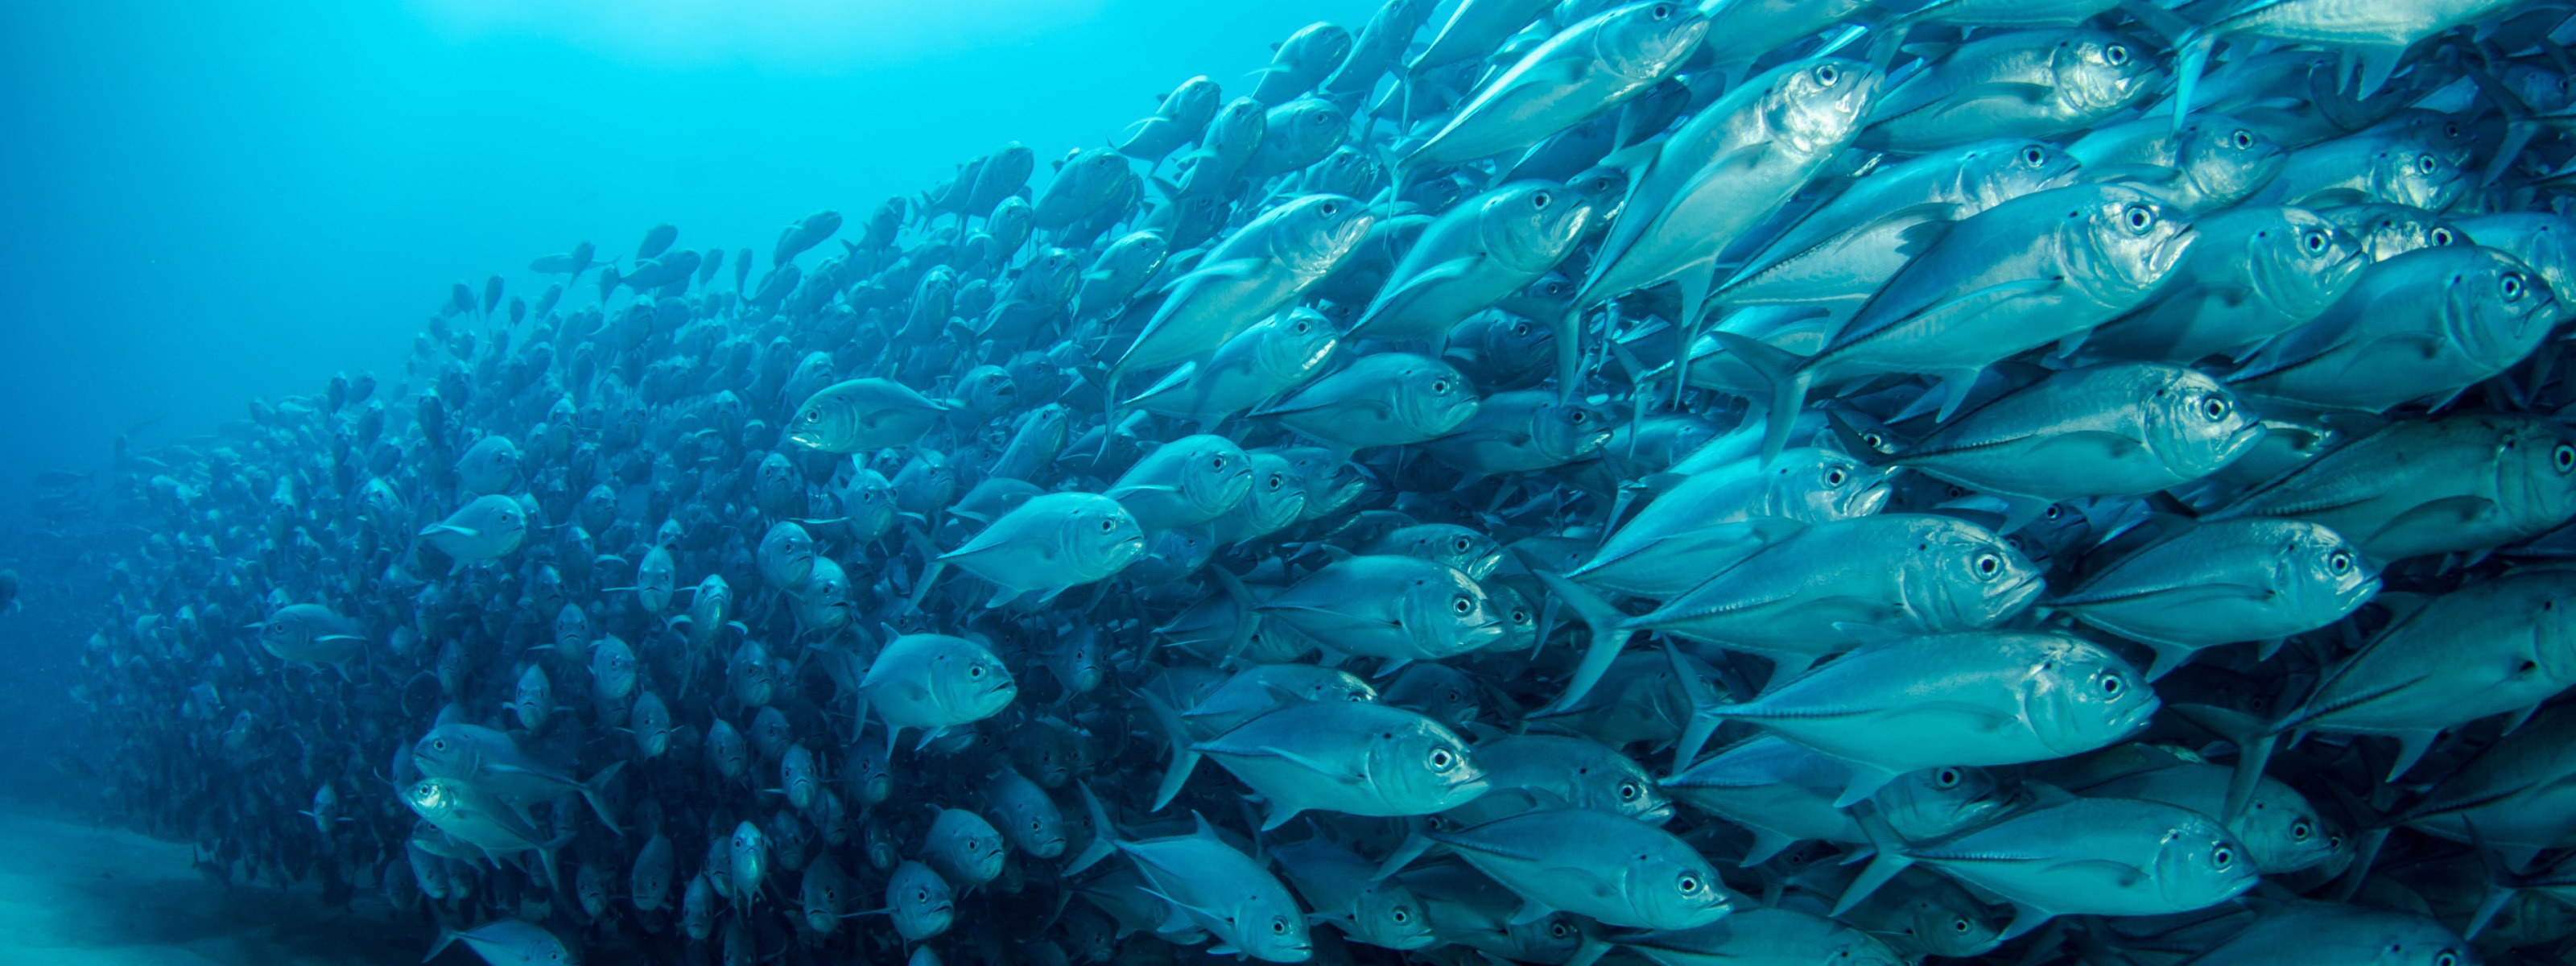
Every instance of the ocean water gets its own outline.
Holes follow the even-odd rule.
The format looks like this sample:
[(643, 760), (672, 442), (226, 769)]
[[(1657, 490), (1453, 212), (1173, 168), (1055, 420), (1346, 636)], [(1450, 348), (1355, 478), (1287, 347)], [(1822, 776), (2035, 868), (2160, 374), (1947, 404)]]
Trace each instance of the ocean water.
[(2401, 18), (2355, 25), (2334, 0), (1705, 0), (414, 0), (225, 6), (107, 0), (0, 7), (0, 887), (0, 966), (172, 963), (1379, 964), (2543, 964), (2576, 954), (2576, 362), (2564, 358), (2576, 284), (2568, 11), (2513, 0), (2384, 0)]

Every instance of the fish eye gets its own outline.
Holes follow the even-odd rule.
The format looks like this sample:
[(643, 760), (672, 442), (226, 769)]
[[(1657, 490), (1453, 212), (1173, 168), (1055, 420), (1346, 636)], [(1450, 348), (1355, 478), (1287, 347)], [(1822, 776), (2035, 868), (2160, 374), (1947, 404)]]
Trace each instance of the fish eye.
[(2500, 292), (2504, 300), (2508, 302), (2518, 301), (2521, 297), (2525, 287), (2522, 279), (2518, 274), (2508, 273), (2502, 276), (2499, 286)]
[(2106, 50), (2106, 61), (2115, 66), (2123, 65), (2129, 61), (2130, 53), (2124, 45), (2112, 44)]
[(1272, 931), (1276, 935), (1286, 935), (1289, 931), (1289, 925), (1285, 919), (1274, 917), (1271, 924)]
[(1962, 779), (1962, 774), (1957, 768), (1947, 767), (1939, 770), (1935, 776), (1935, 787), (1944, 790), (1956, 787)]
[(2101, 681), (2101, 689), (2105, 697), (2118, 697), (2125, 689), (2125, 681), (2120, 675), (2106, 675)]
[(1116, 529), (1116, 522), (1114, 518), (1104, 518), (1100, 523), (1100, 530), (1105, 533), (1112, 532)]
[(1459, 553), (1464, 553), (1468, 551), (1472, 548), (1472, 542), (1467, 538), (1462, 536), (1453, 541), (1453, 551)]
[(2044, 163), (2046, 155), (2044, 149), (2036, 145), (2031, 145), (2024, 148), (2021, 155), (2023, 162), (2027, 165), (2035, 167)]
[(1330, 216), (1337, 214), (1339, 210), (1338, 202), (1330, 201), (1326, 201), (1319, 204), (1317, 209), (1321, 215)]
[(2429, 233), (2428, 238), (2431, 245), (2438, 246), (2447, 246), (2453, 244), (2455, 240), (2454, 233), (2448, 227), (2437, 227)]
[(1824, 477), (1824, 482), (1828, 488), (1838, 488), (1848, 482), (1848, 473), (1843, 467), (1834, 467), (1827, 470)]
[(1617, 789), (1617, 793), (1621, 801), (1626, 802), (1637, 800), (1642, 790), (1633, 782), (1622, 782)]
[(1954, 919), (1953, 926), (1954, 931), (1963, 935), (1969, 933), (1973, 928), (1973, 924), (1965, 917)]
[(2250, 149), (2254, 143), (2252, 135), (2248, 131), (2240, 130), (2233, 133), (2231, 140), (2235, 147), (2241, 150)]
[(1303, 334), (1310, 331), (1311, 327), (1310, 323), (1300, 320), (1293, 325), (1292, 331), (1297, 334)]
[(1571, 928), (1565, 923), (1560, 921), (1551, 924), (1550, 933), (1553, 938), (1563, 939), (1568, 937), (1571, 933)]
[(2352, 559), (2350, 553), (2346, 551), (2337, 551), (2329, 555), (2327, 563), (2330, 571), (2337, 574), (2344, 573), (2352, 567)]
[(1695, 875), (1685, 873), (1680, 879), (1678, 885), (1681, 892), (1686, 895), (1695, 894), (1702, 890), (1703, 884)]
[(1990, 578), (1999, 574), (2002, 568), (2002, 562), (2000, 556), (1992, 553), (1980, 554), (1974, 563), (1979, 576)]
[(820, 421), (823, 416), (819, 407), (813, 407), (806, 410), (801, 414), (800, 418), (805, 422), (811, 423)]
[(2231, 847), (2222, 843), (2215, 848), (2211, 854), (2211, 860), (2215, 868), (2222, 870), (2231, 868), (2235, 857)]
[[(2321, 254), (2325, 252), (2328, 246), (2328, 239), (2325, 233), (2321, 231), (2310, 231), (2303, 237), (2303, 245), (2310, 254)], [(2447, 241), (2437, 241), (2436, 244), (2447, 244)]]
[(1436, 748), (1431, 751), (1428, 757), (1428, 763), (1433, 770), (1440, 771), (1448, 770), (1455, 763), (1455, 756), (1445, 748)]
[(1668, 19), (1674, 10), (1670, 4), (1658, 4), (1649, 10), (1649, 15), (1651, 19), (1659, 21)]
[(1465, 615), (1471, 613), (1474, 608), (1473, 600), (1463, 595), (1453, 599), (1452, 609), (1456, 614)]
[(2446, 950), (2434, 960), (2434, 966), (2458, 966), (2459, 961), (2457, 955)]
[(1569, 420), (1576, 425), (1580, 425), (1588, 421), (1588, 414), (1580, 410), (1575, 410), (1569, 414)]
[(985, 672), (980, 665), (970, 666), (967, 674), (971, 678), (981, 678)]
[(2561, 444), (2554, 450), (2553, 459), (2554, 463), (2559, 472), (2564, 473), (2576, 471), (2576, 446), (2571, 446), (2567, 444)]
[(2228, 400), (2216, 397), (2211, 397), (2204, 400), (2201, 406), (2201, 411), (2205, 418), (2214, 422), (2225, 419), (2229, 413), (2231, 408)]
[(1211, 457), (1209, 467), (1211, 470), (1221, 470), (1225, 468), (1226, 462), (1225, 458), (1222, 454)]
[(2153, 212), (2144, 205), (2133, 205), (2128, 207), (2124, 215), (2125, 222), (2132, 231), (2144, 231), (2154, 223), (2155, 217)]
[(1396, 924), (1401, 925), (1408, 923), (1411, 917), (1409, 911), (1400, 907), (1391, 910), (1390, 917)]
[(2434, 174), (2435, 166), (2434, 160), (2430, 155), (2418, 156), (2416, 167), (2420, 174), (2429, 175)]
[(1817, 67), (1814, 72), (1814, 78), (1817, 83), (1824, 86), (1833, 86), (1839, 81), (1839, 71), (1834, 65), (1828, 64)]
[(1552, 196), (1546, 191), (1535, 192), (1531, 197), (1531, 204), (1534, 210), (1546, 210), (1552, 202)]
[(1432, 392), (1436, 394), (1446, 394), (1450, 389), (1450, 383), (1444, 379), (1434, 380), (1431, 386)]
[(2306, 841), (2314, 832), (2308, 820), (2302, 819), (2292, 825), (2290, 833), (2294, 841)]

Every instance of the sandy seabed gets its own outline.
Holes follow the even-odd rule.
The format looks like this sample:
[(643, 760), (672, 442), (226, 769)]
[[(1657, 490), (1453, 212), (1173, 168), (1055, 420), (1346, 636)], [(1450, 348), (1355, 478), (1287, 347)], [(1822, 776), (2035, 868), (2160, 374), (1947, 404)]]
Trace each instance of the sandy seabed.
[[(396, 922), (380, 900), (362, 896), (354, 912), (326, 907), (314, 890), (217, 884), (193, 869), (191, 847), (124, 832), (23, 814), (0, 812), (0, 966), (335, 966), (365, 964), (417, 964), (431, 937), (416, 922)], [(473, 961), (452, 953), (441, 961)]]

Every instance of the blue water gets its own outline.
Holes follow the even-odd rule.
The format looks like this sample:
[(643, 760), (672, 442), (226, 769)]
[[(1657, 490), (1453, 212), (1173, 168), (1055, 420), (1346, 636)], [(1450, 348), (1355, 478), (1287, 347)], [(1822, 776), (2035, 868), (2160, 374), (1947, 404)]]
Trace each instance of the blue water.
[(499, 274), (532, 299), (545, 283), (523, 270), (529, 258), (591, 238), (604, 258), (627, 254), (653, 224), (677, 224), (682, 247), (766, 248), (780, 226), (824, 207), (860, 217), (886, 195), (923, 191), (959, 163), (1017, 139), (1046, 161), (1105, 138), (1155, 107), (1154, 96), (1196, 73), (1235, 83), (1270, 59), (1269, 44), (1315, 19), (1358, 25), (1376, 6), (1359, 0), (651, 0), (432, 0), (247, 4), (109, 1), (0, 4), (0, 333), (0, 520), (24, 514), (33, 469), (95, 469), (116, 432), (157, 417), (138, 446), (196, 435), (242, 415), (253, 396), (314, 392), (333, 372), (371, 370), (394, 383), (411, 339), (454, 283)]
[[(1182, 79), (1202, 73), (1234, 86), (1269, 60), (1271, 43), (1315, 19), (1361, 24), (1376, 6), (1363, 0), (1044, 0), (435, 0), (234, 4), (89, 0), (0, 4), (0, 371), (0, 534), (48, 527), (28, 510), (39, 470), (93, 471), (109, 463), (111, 439), (133, 427), (138, 448), (199, 436), (246, 414), (250, 399), (316, 392), (334, 372), (374, 371), (392, 388), (415, 335), (459, 280), (478, 289), (492, 273), (532, 301), (548, 282), (524, 270), (531, 257), (592, 239), (604, 258), (629, 255), (648, 227), (676, 224), (682, 247), (767, 248), (780, 226), (825, 207), (859, 218), (889, 194), (921, 192), (965, 160), (1017, 139), (1046, 161), (1105, 140)], [(0, 660), (26, 674), (0, 709), (0, 768), (12, 793), (50, 789), (79, 733), (61, 696), (79, 643), (89, 634), (33, 580), (26, 608), (0, 626)], [(72, 580), (49, 589), (94, 601), (101, 585)]]

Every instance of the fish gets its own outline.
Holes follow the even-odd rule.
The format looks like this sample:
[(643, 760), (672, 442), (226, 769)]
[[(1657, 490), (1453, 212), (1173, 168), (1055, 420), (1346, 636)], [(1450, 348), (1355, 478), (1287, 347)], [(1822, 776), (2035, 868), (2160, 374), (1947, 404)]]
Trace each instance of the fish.
[[(2140, 529), (2125, 546), (2098, 550), (2101, 563), (2088, 556), (2084, 579), (2064, 592), (2047, 596), (2042, 606), (2145, 646), (2156, 654), (2146, 680), (2157, 681), (2205, 648), (2246, 641), (2274, 642), (2333, 624), (2368, 603), (2383, 586), (2359, 547), (2322, 525), (2292, 518), (2245, 517), (2204, 523), (2169, 519)], [(2187, 612), (2189, 621), (2172, 619)]]
[(1835, 906), (1846, 910), (1899, 870), (1920, 862), (1980, 887), (2013, 904), (2018, 914), (2001, 935), (2009, 940), (2055, 917), (2068, 914), (2153, 915), (2202, 909), (2246, 892), (2259, 880), (2241, 845), (2213, 819), (2196, 812), (2159, 802), (2113, 798), (2070, 798), (2013, 815), (1988, 825), (1927, 842), (1907, 843), (1877, 835), (1881, 851)]
[(883, 379), (858, 379), (837, 383), (819, 390), (799, 406), (786, 439), (801, 446), (826, 452), (849, 453), (909, 445), (926, 432), (935, 418), (950, 408), (905, 386)]
[[(1719, 717), (1751, 722), (1852, 767), (1852, 778), (1834, 804), (1843, 808), (1870, 795), (1902, 773), (1945, 765), (2013, 765), (2097, 749), (2137, 732), (2162, 704), (2133, 666), (2108, 649), (2076, 637), (2039, 633), (1976, 631), (1921, 637), (1902, 637), (1864, 646), (1777, 685), (1752, 700), (1709, 707), (1698, 720)], [(1882, 698), (1892, 689), (1922, 689), (1941, 687), (1941, 703), (1921, 702), (1922, 690)], [(1906, 668), (1927, 661), (1943, 669), (1938, 678)], [(1684, 738), (1684, 748), (1695, 752), (1697, 742)]]
[(1490, 79), (1431, 136), (1402, 160), (1405, 167), (1456, 163), (1524, 149), (1561, 130), (1614, 109), (1669, 76), (1698, 47), (1710, 24), (1705, 15), (1691, 5), (1660, 0), (1617, 6), (1567, 26)]
[(1213, 760), (1272, 803), (1261, 830), (1275, 829), (1303, 811), (1317, 809), (1362, 816), (1408, 816), (1444, 812), (1474, 800), (1489, 787), (1464, 741), (1444, 726), (1416, 712), (1371, 702), (1293, 702), (1191, 746), (1191, 750)]
[[(631, 252), (560, 237), (493, 271), (429, 278), (402, 356), (258, 391), (195, 437), (133, 423), (94, 459), (32, 462), (24, 526), (0, 527), (0, 626), (61, 653), (26, 665), (30, 717), (75, 722), (48, 786), (194, 849), (195, 874), (383, 910), (382, 929), (505, 961), (1130, 962), (1714, 963), (2556, 961), (2576, 927), (2567, 599), (2576, 596), (2576, 388), (2564, 368), (2576, 112), (2561, 9), (2489, 0), (2221, 0), (2181, 5), (2100, 0), (1386, 0), (1280, 22), (1270, 50), (1094, 32), (1022, 40), (1207, 60), (1088, 122), (1091, 70), (1042, 89), (1090, 139), (994, 139), (915, 185), (859, 183), (927, 165), (899, 130), (840, 182), (781, 187), (789, 209), (690, 228), (615, 209)], [(318, 288), (264, 290), (281, 318)]]
[(1172, 918), (1156, 928), (1160, 932), (1175, 932), (1190, 926), (1204, 931), (1219, 940), (1211, 949), (1221, 954), (1238, 953), (1267, 962), (1305, 962), (1314, 955), (1303, 913), (1285, 885), (1246, 855), (1221, 840), (1203, 817), (1194, 815), (1195, 829), (1186, 835), (1117, 841), (1116, 846), (1152, 884), (1153, 889), (1170, 908)]
[(1546, 809), (1513, 815), (1454, 832), (1431, 831), (1424, 834), (1522, 897), (1524, 905), (1516, 917), (1534, 918), (1559, 909), (1620, 927), (1660, 930), (1687, 930), (1715, 923), (1733, 911), (1716, 872), (1699, 853), (1667, 831), (1622, 815), (1586, 809)]
[(996, 519), (965, 544), (938, 557), (995, 584), (992, 606), (1036, 590), (1041, 603), (1070, 588), (1112, 576), (1145, 554), (1145, 536), (1136, 518), (1112, 497), (1086, 493), (1059, 493), (1036, 496)]
[[(1784, 448), (1792, 421), (1813, 383), (1833, 383), (1889, 369), (1938, 374), (1944, 388), (1938, 418), (1944, 421), (1962, 405), (1977, 373), (2001, 357), (2077, 335), (2132, 308), (2165, 279), (2197, 239), (2191, 226), (2136, 190), (2113, 185), (2079, 185), (2026, 195), (1962, 221), (1897, 275), (1820, 351), (1800, 357), (1722, 330), (1714, 335), (1773, 388), (1764, 445), (1766, 457)], [(2017, 320), (2042, 314), (2051, 321), (2024, 325)], [(2042, 223), (2055, 227), (2034, 233), (2031, 226)]]
[(2444, 403), (2473, 383), (2501, 373), (2537, 349), (2560, 314), (2547, 284), (2510, 255), (2476, 246), (2449, 246), (2413, 251), (2370, 266), (2353, 287), (2317, 318), (2277, 338), (2227, 380), (2237, 390), (2321, 409), (2354, 409), (2379, 412), (2421, 397)]
[(927, 745), (948, 729), (996, 715), (1017, 696), (1017, 684), (1001, 661), (985, 646), (964, 638), (933, 633), (895, 636), (868, 666), (859, 688), (885, 726), (889, 752), (906, 728), (923, 729), (921, 745)]

